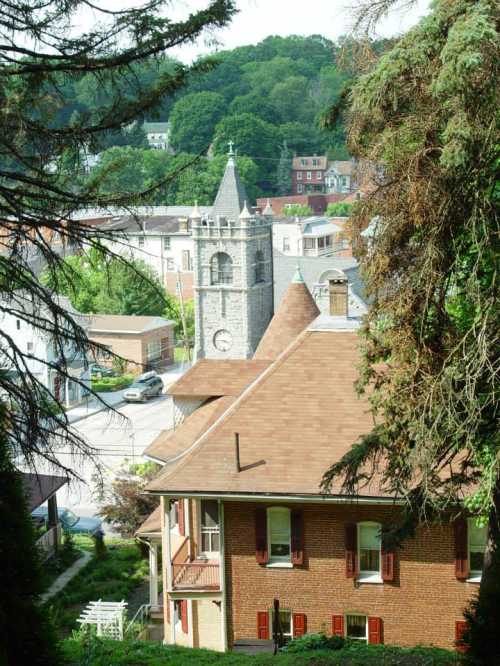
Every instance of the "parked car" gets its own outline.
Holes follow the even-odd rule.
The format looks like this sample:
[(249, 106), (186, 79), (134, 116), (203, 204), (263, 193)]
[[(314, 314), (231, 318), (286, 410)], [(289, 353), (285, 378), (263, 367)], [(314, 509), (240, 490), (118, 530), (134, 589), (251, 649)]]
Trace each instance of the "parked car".
[(116, 373), (110, 368), (102, 366), (95, 364), (90, 365), (90, 373), (92, 378), (107, 377), (113, 377)]
[[(76, 534), (81, 534), (94, 535), (102, 531), (102, 520), (97, 517), (82, 517), (78, 516), (69, 509), (61, 507), (58, 510), (58, 516), (62, 526), (63, 530)], [(42, 520), (48, 522), (48, 506), (42, 506), (34, 510), (31, 515), (38, 526)]]
[(150, 398), (161, 394), (164, 386), (162, 380), (155, 371), (145, 373), (137, 378), (131, 386), (124, 391), (123, 396), (124, 400), (128, 402), (144, 402)]

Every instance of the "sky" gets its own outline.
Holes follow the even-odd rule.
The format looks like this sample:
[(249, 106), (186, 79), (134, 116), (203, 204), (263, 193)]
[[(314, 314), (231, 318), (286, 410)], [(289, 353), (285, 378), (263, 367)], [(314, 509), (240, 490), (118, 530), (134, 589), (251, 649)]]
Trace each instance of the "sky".
[[(352, 23), (352, 7), (356, 0), (236, 0), (239, 11), (228, 28), (218, 32), (217, 37), (221, 48), (231, 49), (238, 46), (256, 44), (269, 35), (305, 35), (320, 34), (333, 40), (344, 34), (349, 33)], [(429, 0), (416, 0), (415, 5), (411, 10), (401, 11), (394, 10), (386, 20), (378, 26), (378, 36), (393, 36), (404, 32), (418, 21), (427, 11)], [(187, 46), (168, 52), (184, 62), (189, 62), (199, 55), (211, 52), (215, 49), (204, 44), (204, 40), (200, 40), (197, 44)], [(207, 6), (207, 0), (173, 0), (174, 14), (169, 11), (169, 15), (176, 19), (184, 17), (190, 12)], [(127, 6), (143, 4), (138, 0), (101, 0), (101, 5), (107, 9), (121, 9)], [(89, 28), (93, 22), (90, 14), (80, 16), (80, 27)]]

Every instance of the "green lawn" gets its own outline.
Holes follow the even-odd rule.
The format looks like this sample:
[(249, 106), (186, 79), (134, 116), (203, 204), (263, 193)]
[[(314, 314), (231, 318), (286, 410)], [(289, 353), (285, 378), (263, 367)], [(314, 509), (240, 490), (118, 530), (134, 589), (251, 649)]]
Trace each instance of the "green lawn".
[[(108, 539), (106, 557), (99, 559), (94, 556), (75, 578), (71, 580), (63, 590), (48, 601), (46, 605), (50, 610), (53, 616), (57, 627), (63, 636), (79, 626), (75, 621), (89, 601), (94, 601), (101, 599), (108, 601), (117, 601), (126, 600), (133, 591), (148, 578), (149, 570), (149, 564), (142, 556), (138, 547), (133, 540)], [(92, 540), (86, 537), (75, 537), (75, 541), (78, 547), (88, 549), (92, 548)]]
[(139, 641), (126, 641), (122, 642), (95, 640), (82, 643), (80, 640), (68, 639), (61, 643), (67, 666), (146, 666), (206, 666), (210, 665), (231, 666), (359, 666), (372, 665), (395, 666), (449, 666), (462, 663), (456, 654), (443, 650), (428, 648), (403, 649), (391, 647), (354, 645), (338, 650), (308, 652), (299, 654), (293, 653), (283, 653), (275, 657), (270, 654), (251, 656), (231, 653), (223, 654), (206, 650), (195, 650)]

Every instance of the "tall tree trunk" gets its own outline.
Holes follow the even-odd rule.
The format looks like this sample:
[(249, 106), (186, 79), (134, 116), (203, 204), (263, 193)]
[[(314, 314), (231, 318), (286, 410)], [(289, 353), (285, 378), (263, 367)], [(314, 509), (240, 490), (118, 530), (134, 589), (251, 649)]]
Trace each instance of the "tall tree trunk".
[(489, 514), (487, 543), (482, 576), (477, 599), (472, 601), (470, 609), (466, 611), (465, 615), (469, 623), (469, 630), (466, 639), (469, 646), (468, 654), (473, 663), (495, 666), (500, 665), (500, 480), (498, 478), (494, 495), (494, 502)]

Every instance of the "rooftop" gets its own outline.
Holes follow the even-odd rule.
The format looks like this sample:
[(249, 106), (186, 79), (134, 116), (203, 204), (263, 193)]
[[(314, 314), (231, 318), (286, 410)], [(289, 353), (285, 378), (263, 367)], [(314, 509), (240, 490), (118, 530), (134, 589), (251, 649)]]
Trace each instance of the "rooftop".
[(160, 317), (150, 316), (120, 315), (109, 315), (105, 314), (101, 315), (90, 315), (90, 322), (89, 335), (100, 333), (116, 333), (139, 334), (165, 327), (171, 327), (175, 326), (175, 321), (164, 319)]
[[(323, 170), (327, 168), (328, 161), (326, 155), (319, 156), (315, 155), (311, 156), (297, 156), (293, 158), (292, 163), (292, 170), (314, 169), (318, 169)], [(317, 161), (317, 164), (313, 164), (313, 160)], [(305, 164), (303, 163), (305, 160)]]
[(217, 193), (213, 208), (213, 218), (219, 216), (224, 217), (228, 220), (237, 221), (244, 207), (245, 203), (249, 201), (244, 185), (240, 178), (238, 170), (235, 163), (234, 154), (230, 151), (224, 174)]
[(252, 359), (244, 360), (229, 360), (201, 359), (196, 363), (167, 390), (169, 394), (175, 396), (196, 396), (200, 397), (215, 396), (236, 396), (262, 372), (269, 365), (269, 361)]
[[(252, 496), (266, 494), (281, 495), (320, 496), (320, 484), (325, 471), (331, 463), (339, 459), (362, 435), (371, 431), (373, 423), (367, 400), (358, 396), (354, 388), (359, 360), (357, 332), (340, 327), (331, 328), (313, 325), (293, 342), (203, 433), (192, 441), (185, 454), (164, 468), (157, 478), (148, 484), (147, 491), (171, 494), (241, 495)], [(380, 487), (378, 480), (374, 480), (359, 493), (368, 497), (387, 496)], [(235, 432), (239, 434), (241, 471), (236, 471), (234, 447)], [(344, 327), (357, 328), (356, 324), (344, 320)], [(335, 485), (331, 494), (339, 494), (341, 486)]]
[(27, 502), (28, 511), (31, 512), (35, 509), (40, 506), (59, 490), (64, 485), (69, 481), (66, 477), (42, 474), (30, 473), (22, 473), (22, 480), (24, 492)]

